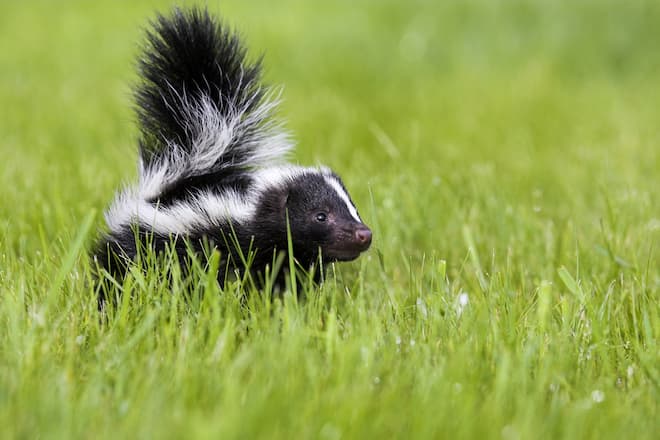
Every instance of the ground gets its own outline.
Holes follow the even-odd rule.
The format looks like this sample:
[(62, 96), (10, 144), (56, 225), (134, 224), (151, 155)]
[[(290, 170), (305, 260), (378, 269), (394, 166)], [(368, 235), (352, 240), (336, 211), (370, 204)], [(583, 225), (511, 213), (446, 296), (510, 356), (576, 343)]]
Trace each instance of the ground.
[(659, 431), (660, 223), (660, 4), (656, 1), (356, 1), (207, 2), (245, 36), (255, 58), (263, 54), (268, 84), (283, 85), (280, 114), (297, 141), (296, 163), (329, 165), (343, 177), (363, 218), (374, 230), (373, 248), (356, 262), (330, 267), (328, 280), (321, 288), (299, 285), (300, 301), (289, 292), (276, 299), (254, 292), (243, 302), (234, 287), (219, 293), (211, 268), (167, 287), (159, 270), (133, 273), (120, 288), (130, 294), (105, 320), (98, 316), (87, 251), (103, 225), (102, 213), (117, 187), (136, 178), (136, 130), (129, 93), (142, 29), (155, 10), (169, 10), (169, 1), (103, 2), (30, 0), (0, 4), (0, 187), (0, 425), (7, 438), (504, 438), (654, 438)]

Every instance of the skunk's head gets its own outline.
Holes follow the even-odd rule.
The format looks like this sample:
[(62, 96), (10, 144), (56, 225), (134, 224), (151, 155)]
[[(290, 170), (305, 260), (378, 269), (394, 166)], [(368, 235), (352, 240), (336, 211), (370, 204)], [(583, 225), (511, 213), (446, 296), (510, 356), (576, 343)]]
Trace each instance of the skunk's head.
[(294, 254), (297, 258), (313, 261), (318, 255), (319, 250), (324, 261), (351, 261), (369, 248), (372, 238), (371, 230), (363, 223), (340, 178), (328, 169), (296, 168), (286, 170), (287, 177), (281, 180), (281, 171), (277, 171), (280, 183), (274, 192), (272, 188), (264, 193), (263, 204), (269, 205), (268, 212), (257, 216), (262, 224), (267, 217), (276, 218), (275, 222), (282, 225), (280, 232), (286, 238), (286, 222), (288, 218)]
[(295, 254), (297, 250), (304, 252), (308, 250), (316, 253), (320, 249), (323, 261), (351, 261), (369, 248), (372, 238), (371, 230), (363, 223), (340, 178), (332, 172), (325, 170), (321, 173), (317, 172), (304, 173), (292, 180), (289, 185), (285, 205), (288, 215)]

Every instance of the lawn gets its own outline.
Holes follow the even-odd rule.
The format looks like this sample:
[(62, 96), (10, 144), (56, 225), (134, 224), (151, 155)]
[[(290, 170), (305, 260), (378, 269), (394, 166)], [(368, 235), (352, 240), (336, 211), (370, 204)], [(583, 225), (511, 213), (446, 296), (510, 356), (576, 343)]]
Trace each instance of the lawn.
[(293, 160), (302, 164), (326, 163), (342, 176), (375, 239), (369, 252), (353, 263), (333, 265), (323, 286), (299, 285), (300, 300), (289, 291), (274, 299), (254, 291), (243, 300), (238, 282), (219, 292), (212, 268), (165, 285), (161, 271), (135, 272), (119, 287), (131, 294), (103, 319), (99, 316), (87, 252), (104, 226), (102, 214), (117, 187), (136, 178), (136, 133), (130, 93), (142, 30), (156, 10), (168, 11), (170, 1), (109, 2), (26, 0), (0, 3), (0, 436), (6, 438), (352, 438), (653, 439), (660, 433), (660, 299), (660, 1), (507, 1), (212, 1), (207, 4), (242, 33), (254, 56), (264, 55), (266, 81), (283, 87), (280, 113), (298, 144)]

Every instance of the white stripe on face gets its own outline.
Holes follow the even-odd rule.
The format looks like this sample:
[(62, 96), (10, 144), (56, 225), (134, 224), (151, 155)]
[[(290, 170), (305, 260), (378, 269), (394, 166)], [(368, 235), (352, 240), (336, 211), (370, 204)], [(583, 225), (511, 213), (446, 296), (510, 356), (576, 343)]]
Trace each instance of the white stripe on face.
[(349, 212), (354, 219), (359, 222), (362, 223), (360, 218), (354, 205), (352, 204), (348, 195), (339, 182), (333, 177), (328, 176), (324, 176), (325, 180), (336, 192), (340, 198), (345, 204)]

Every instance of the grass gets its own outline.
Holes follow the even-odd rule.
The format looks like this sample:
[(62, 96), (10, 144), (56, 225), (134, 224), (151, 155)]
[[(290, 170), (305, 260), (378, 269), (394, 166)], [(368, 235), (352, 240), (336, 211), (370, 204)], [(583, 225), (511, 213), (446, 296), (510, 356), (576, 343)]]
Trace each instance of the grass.
[(655, 438), (658, 431), (659, 363), (660, 109), (660, 4), (656, 2), (593, 1), (305, 2), (210, 2), (244, 33), (254, 55), (264, 52), (268, 82), (285, 85), (281, 113), (298, 140), (297, 162), (329, 164), (342, 175), (375, 238), (372, 250), (355, 263), (332, 266), (327, 283), (317, 290), (301, 284), (302, 301), (289, 294), (275, 300), (254, 294), (243, 304), (234, 289), (219, 293), (211, 270), (166, 287), (158, 270), (131, 275), (122, 287), (135, 295), (118, 306), (105, 323), (99, 320), (86, 252), (103, 223), (101, 215), (119, 184), (135, 178), (135, 133), (129, 91), (141, 28), (155, 9), (166, 10), (170, 2), (52, 2), (35, 0), (0, 4), (0, 157), (0, 424), (5, 438), (506, 438)]

